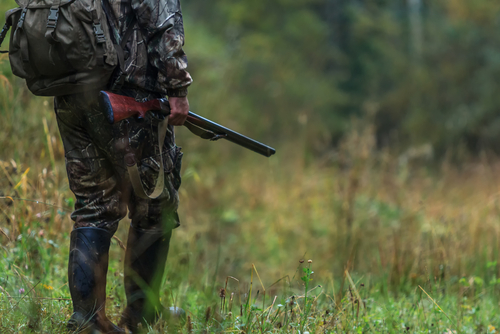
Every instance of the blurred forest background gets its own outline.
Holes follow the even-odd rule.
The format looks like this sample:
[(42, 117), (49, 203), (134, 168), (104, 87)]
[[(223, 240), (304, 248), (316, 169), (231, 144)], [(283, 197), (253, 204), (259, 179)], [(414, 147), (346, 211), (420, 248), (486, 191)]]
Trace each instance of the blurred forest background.
[[(500, 120), (497, 110), (500, 97), (496, 92), (500, 61), (498, 38), (500, 4), (494, 1), (358, 0), (305, 0), (253, 1), (251, 6), (243, 1), (222, 1), (210, 2), (187, 0), (182, 3), (186, 14), (186, 45), (196, 83), (193, 87), (194, 92), (202, 91), (217, 95), (216, 104), (221, 102), (218, 94), (214, 94), (214, 85), (224, 92), (224, 109), (231, 102), (232, 117), (240, 117), (275, 140), (285, 133), (287, 142), (303, 131), (307, 122), (306, 148), (316, 158), (338, 145), (340, 139), (352, 127), (352, 118), (368, 118), (375, 127), (378, 148), (390, 147), (405, 150), (413, 146), (430, 145), (439, 160), (448, 152), (456, 155), (465, 151), (477, 154), (481, 150), (497, 150), (500, 132)], [(249, 117), (257, 112), (260, 117)]]
[[(228, 290), (246, 297), (253, 278), (253, 293), (266, 311), (275, 293), (283, 305), (297, 306), (311, 332), (327, 328), (333, 332), (399, 332), (410, 325), (413, 332), (494, 333), (500, 322), (496, 311), (500, 295), (500, 166), (498, 158), (500, 137), (500, 95), (496, 92), (500, 70), (500, 2), (488, 0), (280, 0), (268, 1), (214, 0), (182, 0), (189, 70), (195, 80), (189, 91), (190, 110), (276, 148), (278, 154), (267, 159), (225, 141), (205, 142), (179, 127), (176, 137), (185, 154), (183, 163), (180, 212), (182, 226), (176, 231), (165, 278), (164, 297), (191, 311), (196, 328), (242, 329), (218, 305), (219, 293), (229, 275), (239, 278), (239, 286), (230, 279)], [(0, 60), (0, 252), (0, 330), (19, 332), (24, 314), (11, 299), (37, 290), (38, 296), (68, 298), (66, 279), (67, 240), (73, 224), (68, 217), (75, 203), (66, 179), (63, 150), (50, 98), (34, 98), (19, 79), (13, 77), (5, 54)], [(110, 263), (108, 313), (116, 318), (124, 304), (121, 261), (128, 222), (125, 218), (117, 232)], [(71, 311), (68, 300), (41, 303), (35, 298), (23, 297), (29, 311), (33, 305), (52, 313), (56, 320), (50, 323), (36, 311), (30, 318), (34, 328), (62, 328)], [(307, 302), (292, 303), (286, 296), (303, 293), (304, 284), (300, 277), (305, 265), (314, 268), (313, 284), (320, 284), (311, 314), (302, 313)], [(271, 323), (267, 321), (275, 332), (290, 332), (280, 312)], [(207, 304), (227, 318), (205, 322)], [(13, 0), (0, 0), (0, 10), (16, 7)], [(354, 309), (361, 304), (367, 313), (359, 319)], [(258, 285), (252, 263), (260, 274)]]

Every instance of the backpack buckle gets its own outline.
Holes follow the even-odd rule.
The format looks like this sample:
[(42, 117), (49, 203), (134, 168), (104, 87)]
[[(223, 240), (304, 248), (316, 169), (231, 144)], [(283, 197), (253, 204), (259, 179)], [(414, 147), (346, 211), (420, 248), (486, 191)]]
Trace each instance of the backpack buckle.
[(93, 24), (94, 28), (94, 32), (96, 36), (97, 40), (97, 43), (100, 44), (105, 43), (106, 41), (105, 35), (100, 23), (95, 23)]
[(57, 24), (59, 9), (59, 7), (55, 7), (55, 6), (50, 8), (50, 11), (47, 22), (47, 28), (50, 28), (55, 29)]

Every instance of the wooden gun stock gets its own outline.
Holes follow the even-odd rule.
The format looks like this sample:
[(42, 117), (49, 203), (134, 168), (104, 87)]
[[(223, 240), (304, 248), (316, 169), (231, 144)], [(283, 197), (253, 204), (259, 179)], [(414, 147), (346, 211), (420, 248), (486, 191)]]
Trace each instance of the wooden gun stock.
[[(134, 98), (120, 95), (105, 91), (101, 91), (99, 101), (102, 109), (109, 123), (113, 124), (119, 121), (132, 117), (144, 117), (148, 111), (161, 111), (166, 114), (170, 114), (170, 107), (167, 98), (154, 99), (144, 102), (137, 102)], [(237, 144), (267, 157), (276, 153), (275, 149), (220, 125), (193, 113), (189, 112), (186, 122), (184, 124), (190, 131), (204, 139), (208, 139), (214, 141), (222, 138)]]
[(168, 114), (170, 109), (167, 99), (155, 99), (144, 102), (137, 102), (134, 98), (103, 91), (101, 91), (99, 99), (100, 105), (105, 114), (106, 118), (110, 124), (112, 124), (131, 117), (139, 117), (144, 118), (146, 113), (150, 111), (162, 110)]

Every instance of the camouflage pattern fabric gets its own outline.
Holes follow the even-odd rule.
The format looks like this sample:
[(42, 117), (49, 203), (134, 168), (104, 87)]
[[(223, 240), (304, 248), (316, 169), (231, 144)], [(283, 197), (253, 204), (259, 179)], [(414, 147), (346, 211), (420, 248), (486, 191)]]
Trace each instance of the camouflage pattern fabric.
[(190, 74), (186, 71), (187, 65), (187, 58), (182, 48), (184, 44), (184, 34), (182, 14), (179, 0), (104, 0), (104, 4), (113, 37), (116, 44), (121, 44), (121, 39), (132, 24), (134, 33), (128, 38), (125, 49), (125, 72), (113, 80), (114, 84), (111, 89), (120, 89), (115, 84), (123, 82), (126, 87), (138, 88), (147, 91), (155, 92), (172, 97), (187, 96), (187, 87), (193, 82)]
[[(132, 118), (110, 125), (99, 107), (97, 90), (88, 93), (55, 98), (55, 105), (58, 124), (65, 151), (66, 165), (70, 188), (76, 197), (75, 210), (71, 215), (75, 228), (84, 227), (95, 227), (102, 228), (114, 233), (120, 220), (125, 217), (128, 208), (132, 224), (137, 229), (167, 231), (179, 226), (177, 210), (179, 200), (178, 191), (181, 182), (180, 173), (182, 154), (176, 144), (173, 129), (170, 125), (162, 148), (158, 147), (158, 122), (164, 118), (160, 113), (150, 113), (143, 119)], [(124, 160), (124, 156), (128, 147), (134, 151), (140, 163), (139, 169), (145, 189), (150, 193), (154, 188), (159, 171), (160, 148), (163, 152), (165, 180), (165, 189), (159, 198), (147, 200), (134, 196)], [(141, 91), (119, 93), (137, 95)]]

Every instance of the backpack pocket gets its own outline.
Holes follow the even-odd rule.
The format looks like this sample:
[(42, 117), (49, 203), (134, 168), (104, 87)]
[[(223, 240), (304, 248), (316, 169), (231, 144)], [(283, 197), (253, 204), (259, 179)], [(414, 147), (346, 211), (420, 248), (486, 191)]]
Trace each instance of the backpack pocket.
[[(90, 0), (76, 0), (70, 4), (60, 8), (60, 16), (61, 24), (54, 31), (55, 39), (60, 48), (68, 61), (76, 71), (81, 72), (100, 67), (115, 67), (118, 63), (116, 52), (112, 43), (106, 18), (104, 12), (101, 7), (100, 1)], [(98, 7), (94, 7), (96, 2)]]
[(6, 15), (6, 21), (8, 25), (12, 27), (9, 50), (9, 58), (13, 74), (22, 78), (28, 79), (35, 77), (35, 73), (29, 63), (30, 59), (29, 55), (29, 51), (27, 47), (27, 39), (21, 28), (19, 28), (19, 24), (23, 22), (26, 16), (27, 9), (16, 8), (15, 9), (8, 11)]

